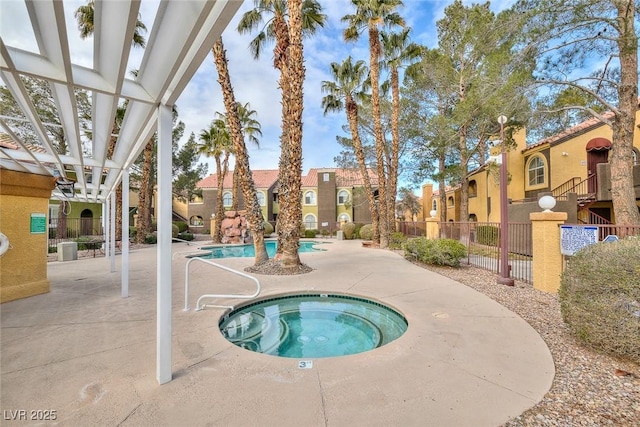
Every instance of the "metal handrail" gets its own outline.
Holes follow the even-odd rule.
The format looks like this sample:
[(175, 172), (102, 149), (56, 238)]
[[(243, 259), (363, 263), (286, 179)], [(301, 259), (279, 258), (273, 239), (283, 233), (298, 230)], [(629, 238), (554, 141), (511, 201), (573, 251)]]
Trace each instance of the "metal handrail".
[(233, 309), (233, 306), (223, 305), (207, 304), (200, 306), (200, 301), (204, 298), (226, 298), (249, 299), (255, 298), (260, 294), (261, 288), (260, 282), (254, 277), (244, 273), (205, 259), (196, 257), (188, 259), (185, 270), (185, 311), (189, 311), (188, 300), (189, 276), (189, 268), (192, 262), (199, 261), (243, 277), (253, 280), (257, 286), (255, 293), (250, 295), (230, 294), (205, 294), (199, 297), (196, 303), (196, 311), (202, 310), (205, 306), (225, 308)]

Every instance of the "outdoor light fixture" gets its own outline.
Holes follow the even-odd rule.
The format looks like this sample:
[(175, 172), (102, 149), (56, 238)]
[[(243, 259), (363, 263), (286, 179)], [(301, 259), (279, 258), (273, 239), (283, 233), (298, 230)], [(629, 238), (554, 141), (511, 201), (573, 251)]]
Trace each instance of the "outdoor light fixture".
[(435, 218), (437, 213), (437, 211), (435, 210), (431, 210), (430, 213), (431, 218)]
[(508, 260), (508, 226), (507, 185), (507, 161), (504, 137), (504, 126), (507, 121), (507, 117), (501, 114), (497, 120), (500, 125), (501, 158), (500, 171), (500, 250), (501, 254), (500, 273), (500, 277), (497, 279), (498, 283), (510, 286), (514, 286), (514, 281), (510, 276), (510, 272)]
[(556, 203), (556, 199), (552, 196), (548, 195), (544, 196), (543, 196), (538, 200), (538, 204), (543, 210), (543, 212), (551, 212), (551, 209), (555, 207)]
[(64, 177), (57, 177), (55, 183), (57, 187), (64, 195), (68, 196), (72, 196), (76, 193), (74, 188), (75, 182), (68, 179)]

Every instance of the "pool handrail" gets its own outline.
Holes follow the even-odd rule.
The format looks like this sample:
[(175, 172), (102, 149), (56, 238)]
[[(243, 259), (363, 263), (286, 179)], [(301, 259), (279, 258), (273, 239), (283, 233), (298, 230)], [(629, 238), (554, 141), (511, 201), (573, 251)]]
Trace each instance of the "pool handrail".
[(256, 291), (251, 295), (235, 294), (205, 294), (200, 296), (197, 301), (195, 310), (198, 311), (202, 310), (206, 306), (212, 307), (227, 308), (233, 309), (233, 306), (226, 305), (206, 304), (200, 305), (201, 300), (204, 298), (223, 298), (246, 299), (251, 299), (257, 297), (261, 291), (261, 286), (259, 280), (252, 276), (206, 259), (194, 257), (187, 261), (185, 269), (185, 311), (189, 311), (188, 300), (189, 278), (189, 270), (191, 263), (197, 261), (205, 263), (229, 272), (233, 274), (253, 280), (257, 287)]

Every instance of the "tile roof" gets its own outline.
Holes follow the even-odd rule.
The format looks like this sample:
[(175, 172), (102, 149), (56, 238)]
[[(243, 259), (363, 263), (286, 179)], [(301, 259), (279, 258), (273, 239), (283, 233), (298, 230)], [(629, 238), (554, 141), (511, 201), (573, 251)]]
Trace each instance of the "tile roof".
[[(318, 174), (324, 172), (335, 172), (336, 176), (336, 185), (339, 187), (364, 186), (364, 181), (360, 173), (359, 169), (329, 168), (311, 168), (306, 176), (302, 176), (302, 187), (317, 187), (318, 178)], [(378, 184), (377, 174), (375, 170), (369, 168), (368, 171), (372, 186)]]
[[(256, 188), (270, 188), (277, 180), (278, 174), (278, 170), (253, 170), (252, 173), (253, 178)], [(215, 173), (206, 177), (196, 184), (196, 188), (217, 188), (217, 177)], [(228, 171), (223, 182), (224, 188), (231, 188), (233, 181), (233, 171)]]
[[(599, 126), (603, 126), (606, 124), (596, 117), (592, 117), (568, 129), (529, 145), (521, 151), (524, 152), (548, 143), (551, 144), (555, 142), (562, 142), (564, 139)], [(613, 112), (607, 112), (601, 115), (607, 119), (613, 118), (614, 114)]]
[[(318, 183), (318, 174), (324, 172), (335, 172), (336, 176), (336, 183), (338, 187), (363, 186), (364, 182), (358, 169), (326, 168), (311, 168), (306, 175), (302, 175), (302, 187), (317, 187)], [(273, 184), (277, 182), (278, 176), (278, 169), (271, 170), (256, 170), (252, 171), (254, 181), (257, 188), (269, 188)], [(217, 188), (217, 177), (215, 173), (206, 177), (196, 184), (197, 188)], [(232, 188), (233, 171), (229, 171), (224, 178), (224, 188)], [(374, 169), (368, 169), (372, 185), (378, 185), (377, 175)]]

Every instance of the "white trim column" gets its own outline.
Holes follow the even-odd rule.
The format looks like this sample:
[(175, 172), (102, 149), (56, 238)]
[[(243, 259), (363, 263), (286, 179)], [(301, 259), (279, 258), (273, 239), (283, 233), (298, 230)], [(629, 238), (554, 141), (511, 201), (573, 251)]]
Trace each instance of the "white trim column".
[(103, 201), (102, 206), (103, 217), (102, 226), (103, 234), (104, 234), (103, 238), (104, 242), (103, 244), (106, 258), (110, 258), (110, 239), (109, 235), (110, 225), (110, 221), (109, 217), (110, 211), (110, 206), (109, 197)]
[(122, 178), (122, 230), (121, 243), (122, 247), (121, 266), (121, 294), (122, 298), (127, 298), (129, 295), (129, 174), (128, 170), (124, 170)]
[(161, 104), (158, 108), (158, 134), (157, 203), (158, 207), (157, 218), (157, 359), (156, 371), (158, 383), (163, 384), (172, 380), (171, 356), (172, 348), (172, 244), (172, 113), (171, 107)]
[(110, 238), (110, 272), (115, 272), (115, 252), (116, 218), (116, 195), (114, 190), (110, 195), (110, 230), (109, 234)]

